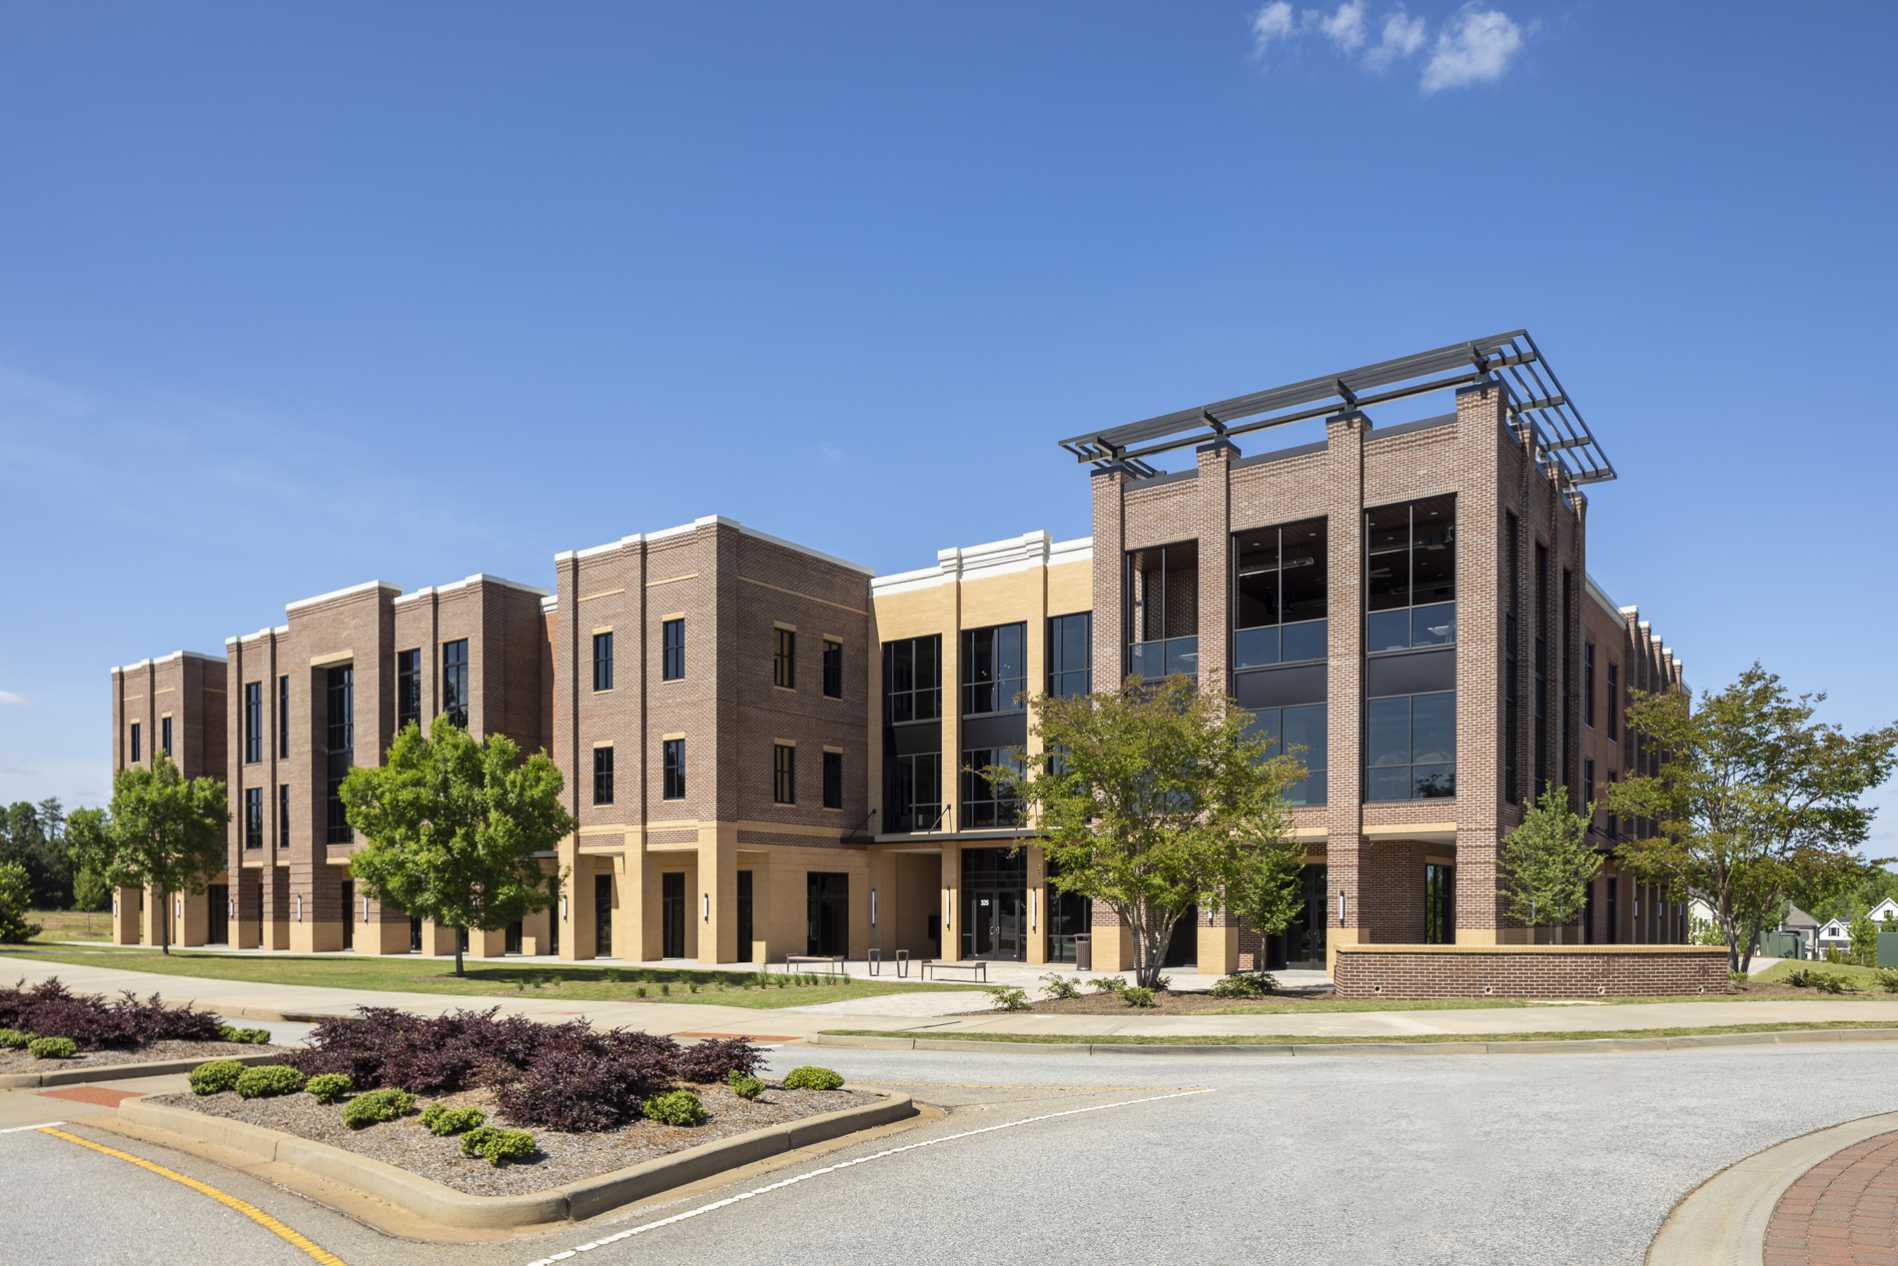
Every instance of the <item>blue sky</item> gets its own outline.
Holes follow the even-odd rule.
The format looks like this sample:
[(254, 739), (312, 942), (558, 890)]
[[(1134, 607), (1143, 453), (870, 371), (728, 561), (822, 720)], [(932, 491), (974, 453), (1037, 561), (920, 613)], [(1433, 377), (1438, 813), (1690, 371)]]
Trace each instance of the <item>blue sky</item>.
[[(283, 602), (376, 576), (410, 588), (483, 570), (544, 584), (554, 552), (719, 512), (888, 571), (931, 564), (936, 549), (1043, 527), (1062, 537), (1087, 531), (1085, 477), (1053, 443), (1060, 436), (1515, 325), (1533, 330), (1623, 475), (1591, 491), (1591, 568), (1619, 603), (1639, 603), (1701, 686), (1724, 682), (1756, 656), (1859, 728), (1898, 717), (1889, 632), (1898, 625), (1888, 472), (1898, 452), (1885, 378), (1895, 330), (1893, 7), (1633, 4), (1415, 3), (1306, 4), (369, 6), (15, 5), (0, 10), (0, 583), (0, 796), (98, 801), (108, 788), (107, 667), (281, 621)], [(1898, 798), (1887, 788), (1880, 847), (1898, 853)]]

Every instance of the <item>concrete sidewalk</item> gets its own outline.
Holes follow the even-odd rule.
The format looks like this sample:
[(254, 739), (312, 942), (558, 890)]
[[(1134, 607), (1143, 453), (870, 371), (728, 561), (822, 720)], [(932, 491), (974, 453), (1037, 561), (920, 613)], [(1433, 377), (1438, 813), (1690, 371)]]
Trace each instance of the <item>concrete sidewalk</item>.
[(919, 1030), (926, 1026), (931, 1037), (964, 1030), (1055, 1035), (1126, 1035), (1160, 1038), (1207, 1035), (1391, 1037), (1660, 1029), (1741, 1024), (1859, 1020), (1898, 1024), (1898, 1000), (1810, 1000), (1630, 1004), (1556, 1003), (1516, 1008), (1177, 1016), (1139, 1014), (1071, 1015), (992, 1013), (958, 1017), (920, 1017), (903, 1000), (913, 995), (889, 994), (884, 1015), (867, 1010), (871, 998), (847, 1015), (823, 1007), (760, 1009), (685, 1003), (577, 1001), (517, 995), (470, 996), (322, 988), (194, 978), (13, 958), (10, 971), (30, 983), (56, 976), (77, 990), (111, 995), (129, 989), (144, 995), (157, 991), (173, 1002), (189, 1001), (232, 1018), (349, 1015), (362, 1006), (389, 1006), (424, 1014), (497, 1006), (505, 1013), (558, 1022), (582, 1016), (603, 1027), (629, 1027), (655, 1033), (740, 1033), (761, 1037), (806, 1038), (826, 1029)]

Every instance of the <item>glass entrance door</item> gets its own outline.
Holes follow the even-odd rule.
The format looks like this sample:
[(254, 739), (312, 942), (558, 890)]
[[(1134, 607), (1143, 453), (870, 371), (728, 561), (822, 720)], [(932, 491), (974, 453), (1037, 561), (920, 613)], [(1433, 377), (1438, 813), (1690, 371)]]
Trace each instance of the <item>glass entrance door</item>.
[(809, 872), (807, 878), (807, 953), (813, 955), (843, 955), (848, 952), (849, 876), (844, 873)]
[(344, 950), (353, 950), (354, 928), (357, 915), (353, 881), (343, 881), (341, 885), (342, 912), (341, 935), (341, 943)]
[(662, 958), (683, 958), (685, 953), (685, 875), (681, 872), (662, 873)]
[(213, 884), (208, 887), (207, 893), (208, 907), (207, 944), (220, 945), (229, 944), (229, 885)]
[(963, 957), (971, 959), (999, 959), (1019, 961), (1025, 958), (1023, 892), (1011, 889), (981, 889), (964, 892)]
[(608, 874), (596, 874), (594, 886), (595, 923), (595, 954), (600, 957), (611, 957), (613, 953), (612, 922), (613, 908), (613, 877)]

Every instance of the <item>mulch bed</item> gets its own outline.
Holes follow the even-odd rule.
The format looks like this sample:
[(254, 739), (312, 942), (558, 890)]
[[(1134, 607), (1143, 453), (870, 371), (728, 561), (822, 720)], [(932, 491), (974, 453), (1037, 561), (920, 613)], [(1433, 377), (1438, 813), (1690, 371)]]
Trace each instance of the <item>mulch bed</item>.
[[(282, 1131), (380, 1160), (467, 1194), (491, 1196), (528, 1194), (623, 1169), (660, 1156), (749, 1131), (861, 1105), (875, 1096), (853, 1091), (787, 1091), (772, 1085), (757, 1100), (747, 1101), (720, 1085), (696, 1087), (711, 1118), (704, 1125), (687, 1128), (642, 1121), (609, 1132), (573, 1134), (533, 1129), (541, 1153), (532, 1161), (500, 1167), (461, 1154), (459, 1137), (436, 1137), (419, 1124), (419, 1115), (354, 1131), (341, 1123), (342, 1104), (324, 1106), (306, 1093), (246, 1101), (232, 1092), (203, 1097), (187, 1094), (156, 1096), (153, 1101)], [(511, 1124), (496, 1113), (492, 1094), (483, 1088), (419, 1102), (481, 1107), (492, 1124)]]
[(163, 1040), (135, 1050), (112, 1049), (82, 1050), (73, 1058), (61, 1060), (36, 1059), (23, 1049), (0, 1049), (0, 1074), (50, 1071), (65, 1068), (144, 1063), (186, 1059), (204, 1060), (279, 1051), (282, 1047), (216, 1041), (210, 1042)]
[(1087, 991), (1075, 999), (1043, 999), (1033, 1002), (1032, 1010), (1038, 1012), (1079, 1015), (1108, 1014), (1146, 1015), (1159, 1014), (1191, 1014), (1227, 1010), (1253, 1003), (1297, 1003), (1319, 999), (1330, 999), (1335, 996), (1330, 990), (1310, 993), (1276, 993), (1260, 998), (1219, 998), (1202, 991), (1169, 991), (1156, 994), (1154, 1008), (1132, 1008), (1118, 994)]

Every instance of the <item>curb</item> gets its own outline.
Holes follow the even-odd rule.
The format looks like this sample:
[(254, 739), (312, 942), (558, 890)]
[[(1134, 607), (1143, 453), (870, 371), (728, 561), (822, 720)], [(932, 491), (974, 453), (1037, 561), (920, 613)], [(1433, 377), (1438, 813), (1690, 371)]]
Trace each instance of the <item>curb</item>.
[(970, 1053), (1060, 1055), (1282, 1056), (1575, 1054), (1621, 1054), (1714, 1047), (1868, 1041), (1898, 1041), (1898, 1027), (1848, 1030), (1797, 1030), (1644, 1038), (1490, 1041), (1475, 1036), (1470, 1041), (1217, 1044), (992, 1042), (978, 1039), (879, 1037), (819, 1034), (806, 1039), (808, 1045), (882, 1050), (953, 1051)]
[(1765, 1230), (1782, 1196), (1801, 1176), (1845, 1147), (1898, 1129), (1898, 1113), (1884, 1113), (1849, 1121), (1775, 1144), (1716, 1173), (1681, 1199), (1668, 1214), (1644, 1255), (1645, 1266), (1759, 1266), (1765, 1256)]
[(879, 1101), (737, 1135), (623, 1169), (539, 1192), (507, 1196), (481, 1196), (460, 1192), (382, 1161), (267, 1128), (139, 1099), (126, 1099), (116, 1111), (126, 1123), (161, 1130), (193, 1142), (226, 1148), (262, 1162), (280, 1164), (396, 1207), (400, 1211), (449, 1228), (491, 1230), (583, 1219), (759, 1160), (918, 1115), (908, 1095), (876, 1091)]
[(212, 1055), (208, 1057), (121, 1064), (50, 1068), (43, 1072), (16, 1073), (0, 1075), (0, 1089), (29, 1088), (102, 1081), (123, 1080), (187, 1073), (208, 1059), (230, 1059), (247, 1066), (281, 1061), (287, 1052), (280, 1050), (236, 1055)]

